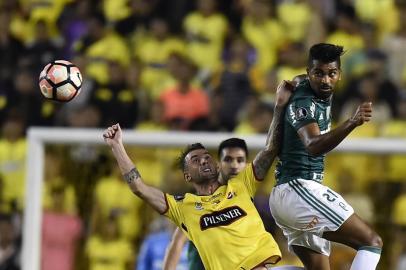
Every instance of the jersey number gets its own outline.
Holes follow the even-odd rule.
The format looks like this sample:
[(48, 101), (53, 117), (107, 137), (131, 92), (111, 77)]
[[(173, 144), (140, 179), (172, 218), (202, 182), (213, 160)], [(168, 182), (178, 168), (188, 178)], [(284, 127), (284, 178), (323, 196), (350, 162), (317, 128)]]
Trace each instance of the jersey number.
[(331, 202), (334, 202), (336, 199), (337, 197), (338, 199), (337, 195), (335, 195), (332, 191), (328, 190), (326, 190), (328, 191), (321, 196), (326, 197), (327, 200)]

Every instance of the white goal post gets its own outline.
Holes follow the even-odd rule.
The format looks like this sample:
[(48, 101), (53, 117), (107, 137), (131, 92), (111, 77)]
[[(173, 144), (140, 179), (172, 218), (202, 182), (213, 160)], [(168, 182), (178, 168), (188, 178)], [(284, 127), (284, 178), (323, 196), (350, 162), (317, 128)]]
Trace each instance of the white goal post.
[[(41, 201), (44, 170), (44, 155), (45, 144), (49, 143), (64, 144), (104, 144), (102, 137), (102, 130), (98, 129), (47, 128), (43, 128), (33, 127), (28, 130), (28, 145), (26, 179), (26, 199), (24, 215), (22, 257), (22, 270), (40, 270), (40, 252), (42, 209)], [(216, 148), (222, 140), (232, 137), (239, 137), (245, 139), (250, 150), (259, 150), (265, 145), (265, 135), (242, 136), (230, 133), (186, 132), (136, 132), (132, 130), (124, 130), (123, 140), (126, 145), (133, 145), (163, 147), (182, 147), (189, 143), (200, 142), (209, 148)], [(334, 151), (379, 154), (406, 154), (406, 139), (380, 138), (369, 138), (367, 139), (345, 139)]]

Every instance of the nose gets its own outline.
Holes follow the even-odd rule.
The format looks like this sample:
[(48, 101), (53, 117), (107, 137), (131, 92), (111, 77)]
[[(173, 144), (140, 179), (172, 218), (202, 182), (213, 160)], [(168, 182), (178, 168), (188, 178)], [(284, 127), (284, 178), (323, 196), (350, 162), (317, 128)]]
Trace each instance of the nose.
[(324, 75), (321, 80), (322, 83), (324, 84), (328, 84), (330, 79), (328, 75)]
[(200, 160), (200, 164), (202, 165), (206, 165), (208, 163), (208, 159), (206, 157), (202, 157)]
[(237, 160), (233, 160), (231, 163), (231, 168), (237, 168), (238, 167), (238, 163)]

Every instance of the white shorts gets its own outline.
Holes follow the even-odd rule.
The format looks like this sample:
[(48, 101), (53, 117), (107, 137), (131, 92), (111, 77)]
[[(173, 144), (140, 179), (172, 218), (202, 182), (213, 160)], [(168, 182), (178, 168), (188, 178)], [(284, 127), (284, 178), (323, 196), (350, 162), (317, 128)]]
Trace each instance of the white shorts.
[(310, 180), (298, 179), (274, 187), (269, 199), (271, 213), (277, 224), (282, 230), (287, 239), (290, 251), (292, 245), (302, 246), (328, 256), (330, 255), (330, 241), (322, 238), (323, 232), (336, 231), (354, 212), (353, 208), (337, 193), (325, 186), (317, 182)]

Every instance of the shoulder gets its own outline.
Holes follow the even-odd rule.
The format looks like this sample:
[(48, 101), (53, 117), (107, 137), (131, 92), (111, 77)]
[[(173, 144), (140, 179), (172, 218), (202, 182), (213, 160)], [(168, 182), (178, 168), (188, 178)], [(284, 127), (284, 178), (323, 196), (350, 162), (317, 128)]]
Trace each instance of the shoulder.
[(239, 181), (250, 178), (255, 179), (256, 179), (254, 170), (252, 161), (238, 174), (238, 175), (234, 177), (229, 180), (228, 184), (232, 184), (238, 181)]
[(304, 100), (310, 100), (310, 101), (316, 96), (310, 86), (310, 84), (308, 80), (305, 80), (303, 81), (297, 85), (294, 93), (292, 97), (291, 101)]
[(190, 201), (194, 201), (194, 200), (197, 195), (190, 193), (184, 193), (186, 194), (181, 194), (173, 195), (167, 194), (167, 196), (171, 196), (177, 204), (178, 203), (184, 203)]

